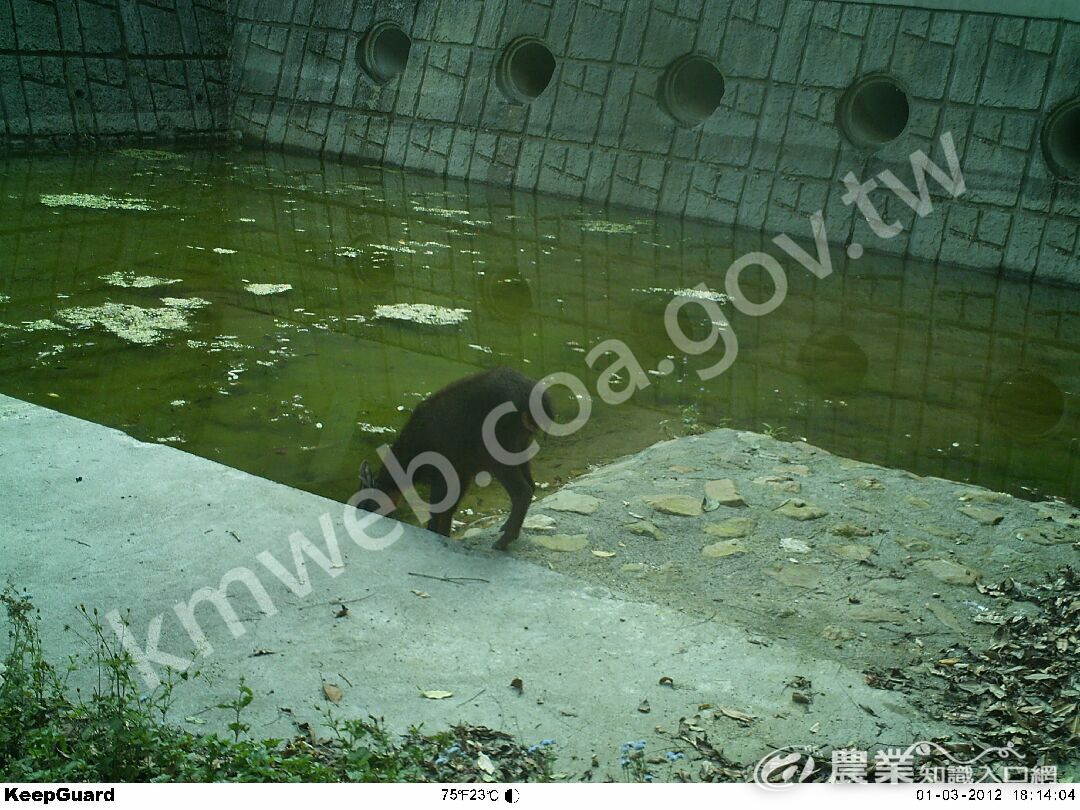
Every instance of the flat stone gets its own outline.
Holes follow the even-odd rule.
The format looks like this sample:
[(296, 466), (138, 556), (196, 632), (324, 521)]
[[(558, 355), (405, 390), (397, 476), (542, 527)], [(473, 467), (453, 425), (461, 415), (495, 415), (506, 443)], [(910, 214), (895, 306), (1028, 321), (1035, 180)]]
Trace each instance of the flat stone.
[(904, 614), (895, 609), (889, 608), (866, 606), (858, 606), (851, 609), (850, 614), (852, 620), (869, 623), (905, 623), (907, 620)]
[(908, 496), (903, 500), (908, 504), (917, 508), (925, 509), (930, 507), (930, 502), (922, 498), (915, 496)]
[(756, 527), (756, 522), (753, 518), (741, 517), (734, 517), (720, 521), (708, 523), (704, 526), (704, 531), (708, 534), (719, 537), (732, 538), (744, 537), (750, 535)]
[(967, 502), (991, 504), (1001, 504), (1011, 502), (1014, 498), (1006, 493), (980, 490), (973, 490), (962, 493), (958, 498), (962, 501)]
[(845, 641), (853, 639), (856, 635), (854, 631), (847, 628), (835, 625), (826, 625), (822, 630), (821, 635), (825, 638), (832, 641)]
[(643, 572), (647, 569), (644, 563), (627, 563), (622, 565), (620, 571), (627, 573), (638, 573)]
[(701, 467), (696, 467), (681, 465), (674, 465), (668, 468), (669, 470), (677, 474), (685, 474), (700, 471)]
[(818, 519), (827, 515), (826, 511), (814, 505), (798, 499), (788, 499), (774, 510), (784, 515), (797, 520), (804, 521)]
[(863, 526), (847, 522), (832, 525), (829, 530), (830, 533), (837, 536), (850, 538), (859, 537), (866, 537), (874, 535), (875, 531), (867, 528)]
[(1016, 534), (1017, 539), (1042, 545), (1052, 545), (1069, 543), (1076, 541), (1076, 533), (1071, 534), (1061, 529), (1054, 527), (1033, 526), (1019, 530)]
[(650, 537), (655, 540), (660, 540), (664, 539), (664, 533), (650, 521), (646, 520), (642, 520), (629, 524), (625, 527), (632, 533), (639, 536), (645, 536)]
[(570, 535), (562, 534), (553, 534), (555, 535), (537, 537), (532, 539), (533, 543), (553, 551), (564, 552), (570, 552), (581, 551), (587, 547), (587, 534), (581, 534)]
[(764, 569), (763, 573), (784, 585), (796, 587), (812, 588), (816, 586), (820, 579), (820, 572), (815, 566), (807, 565), (781, 565), (774, 568)]
[(722, 506), (733, 507), (742, 507), (747, 505), (745, 499), (737, 492), (734, 481), (730, 479), (720, 479), (706, 482), (704, 488), (706, 498), (717, 503)]
[(829, 547), (833, 554), (842, 558), (863, 562), (869, 560), (873, 553), (874, 549), (868, 546), (860, 544), (846, 544), (844, 545), (833, 545)]
[(994, 510), (982, 507), (972, 506), (959, 507), (960, 512), (975, 520), (982, 525), (991, 526), (999, 524), (1004, 519), (1004, 515)]
[(801, 484), (787, 476), (764, 476), (753, 479), (753, 483), (772, 487), (783, 492), (796, 493), (801, 492)]
[(779, 472), (788, 473), (804, 477), (810, 475), (810, 469), (807, 465), (797, 464), (790, 464), (778, 469)]
[(594, 513), (601, 502), (593, 496), (581, 493), (577, 493), (567, 489), (563, 489), (541, 502), (542, 508), (588, 515)]
[(873, 477), (862, 477), (854, 480), (854, 486), (859, 489), (866, 490), (880, 491), (885, 489), (884, 485), (877, 479)]
[(944, 583), (952, 585), (970, 585), (975, 583), (979, 576), (978, 572), (949, 560), (941, 559), (927, 559), (914, 562), (914, 568), (929, 574)]
[(702, 548), (702, 555), (708, 558), (720, 558), (742, 553), (746, 553), (747, 549), (737, 539), (723, 540)]
[(932, 548), (930, 543), (921, 539), (901, 536), (894, 538), (896, 543), (906, 550), (917, 553), (920, 552), (927, 552)]
[(554, 519), (547, 515), (538, 514), (529, 516), (522, 522), (522, 529), (527, 531), (538, 532), (545, 532), (554, 530), (556, 523)]
[(678, 494), (650, 496), (644, 499), (645, 504), (656, 511), (666, 514), (689, 517), (700, 516), (703, 512), (700, 499), (691, 496)]

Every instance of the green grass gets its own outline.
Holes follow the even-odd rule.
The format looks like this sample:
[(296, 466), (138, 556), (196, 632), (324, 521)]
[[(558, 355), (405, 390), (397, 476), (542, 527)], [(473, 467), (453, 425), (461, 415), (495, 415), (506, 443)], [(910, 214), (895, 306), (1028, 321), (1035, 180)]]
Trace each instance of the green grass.
[[(95, 782), (241, 781), (280, 782), (391, 781), (544, 781), (551, 778), (552, 741), (525, 747), (502, 732), (463, 724), (431, 735), (416, 728), (401, 736), (387, 732), (378, 718), (343, 719), (326, 712), (325, 723), (331, 733), (325, 738), (316, 737), (307, 726), (300, 726), (294, 739), (253, 739), (243, 713), (257, 696), (241, 679), (235, 698), (217, 706), (228, 720), (229, 736), (192, 733), (167, 722), (174, 688), (199, 673), (175, 674), (153, 693), (140, 693), (130, 657), (105, 635), (95, 613), (81, 609), (92, 632), (89, 661), (72, 659), (63, 667), (54, 666), (44, 655), (38, 629), (39, 618), (28, 598), (9, 588), (0, 595), (7, 616), (9, 647), (0, 672), (0, 771), (8, 781)], [(83, 665), (96, 669), (96, 685), (89, 696), (68, 688), (69, 676)]]

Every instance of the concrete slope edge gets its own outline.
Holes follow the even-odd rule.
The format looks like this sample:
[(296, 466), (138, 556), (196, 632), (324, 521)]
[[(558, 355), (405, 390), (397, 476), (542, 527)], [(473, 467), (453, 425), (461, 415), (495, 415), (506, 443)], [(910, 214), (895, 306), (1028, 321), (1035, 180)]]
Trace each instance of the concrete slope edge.
[[(595, 754), (606, 772), (618, 776), (618, 746), (629, 739), (646, 739), (653, 751), (672, 744), (654, 729), (676, 730), (679, 718), (693, 716), (703, 704), (732, 707), (755, 717), (748, 728), (721, 716), (709, 724), (709, 737), (732, 758), (752, 762), (777, 744), (909, 743), (943, 730), (924, 720), (897, 693), (869, 689), (860, 673), (777, 642), (764, 649), (749, 642), (742, 628), (646, 603), (626, 601), (510, 555), (461, 551), (414, 527), (405, 526), (400, 540), (381, 552), (357, 548), (343, 525), (342, 506), (165, 446), (145, 444), (111, 429), (6, 397), (0, 397), (0, 520), (7, 528), (0, 539), (3, 578), (28, 591), (42, 614), (46, 649), (61, 658), (81, 648), (79, 603), (113, 617), (143, 654), (155, 647), (178, 665), (193, 657), (204, 677), (177, 688), (174, 720), (205, 719), (195, 730), (222, 729), (229, 718), (213, 707), (232, 694), (241, 675), (257, 694), (248, 722), (264, 736), (291, 736), (299, 722), (319, 724), (327, 708), (342, 716), (382, 715), (397, 730), (423, 722), (428, 730), (463, 721), (500, 728), (529, 741), (552, 737), (558, 744), (560, 772), (581, 774)], [(819, 686), (812, 717), (792, 719), (790, 695), (775, 687), (795, 671)], [(345, 693), (337, 707), (325, 702), (321, 686), (332, 681)], [(420, 690), (448, 690), (454, 697), (427, 701)], [(525, 682), (522, 694), (508, 686), (515, 677)], [(671, 677), (677, 688), (657, 686), (661, 677)], [(639, 712), (642, 700), (650, 701), (651, 713)]]

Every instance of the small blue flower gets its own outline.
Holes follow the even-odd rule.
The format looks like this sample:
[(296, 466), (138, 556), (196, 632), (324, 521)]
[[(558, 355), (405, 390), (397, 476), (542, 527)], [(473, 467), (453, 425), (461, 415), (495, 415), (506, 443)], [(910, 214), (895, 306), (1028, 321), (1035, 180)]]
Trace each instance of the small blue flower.
[(461, 749), (457, 743), (446, 750), (445, 754), (455, 754), (460, 753)]
[(543, 739), (540, 743), (541, 746), (550, 746), (555, 744), (555, 739)]
[(440, 765), (444, 764), (449, 760), (444, 756), (439, 756), (435, 761), (435, 765)]
[(640, 740), (633, 744), (634, 750), (643, 750), (646, 746), (646, 740)]
[(666, 754), (666, 759), (670, 762), (674, 762), (680, 759), (684, 759), (684, 754), (680, 752), (668, 751)]
[(620, 746), (620, 752), (623, 754), (627, 754), (631, 749), (634, 743), (630, 742), (626, 742)]
[(630, 762), (629, 758), (624, 756), (620, 760), (620, 765), (625, 768), (629, 766)]
[(537, 744), (536, 744), (529, 746), (527, 749), (527, 753), (533, 753), (537, 751), (541, 747)]
[(647, 772), (644, 776), (644, 781), (647, 782), (653, 782), (654, 778), (652, 774)]

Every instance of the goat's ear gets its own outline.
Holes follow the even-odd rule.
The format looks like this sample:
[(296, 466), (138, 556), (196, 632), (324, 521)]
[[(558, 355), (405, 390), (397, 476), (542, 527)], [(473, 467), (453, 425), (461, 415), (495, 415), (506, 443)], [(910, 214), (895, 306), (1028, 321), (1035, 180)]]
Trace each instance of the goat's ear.
[(367, 460), (364, 460), (360, 466), (359, 477), (360, 483), (362, 488), (370, 488), (374, 482), (374, 477), (370, 466)]

